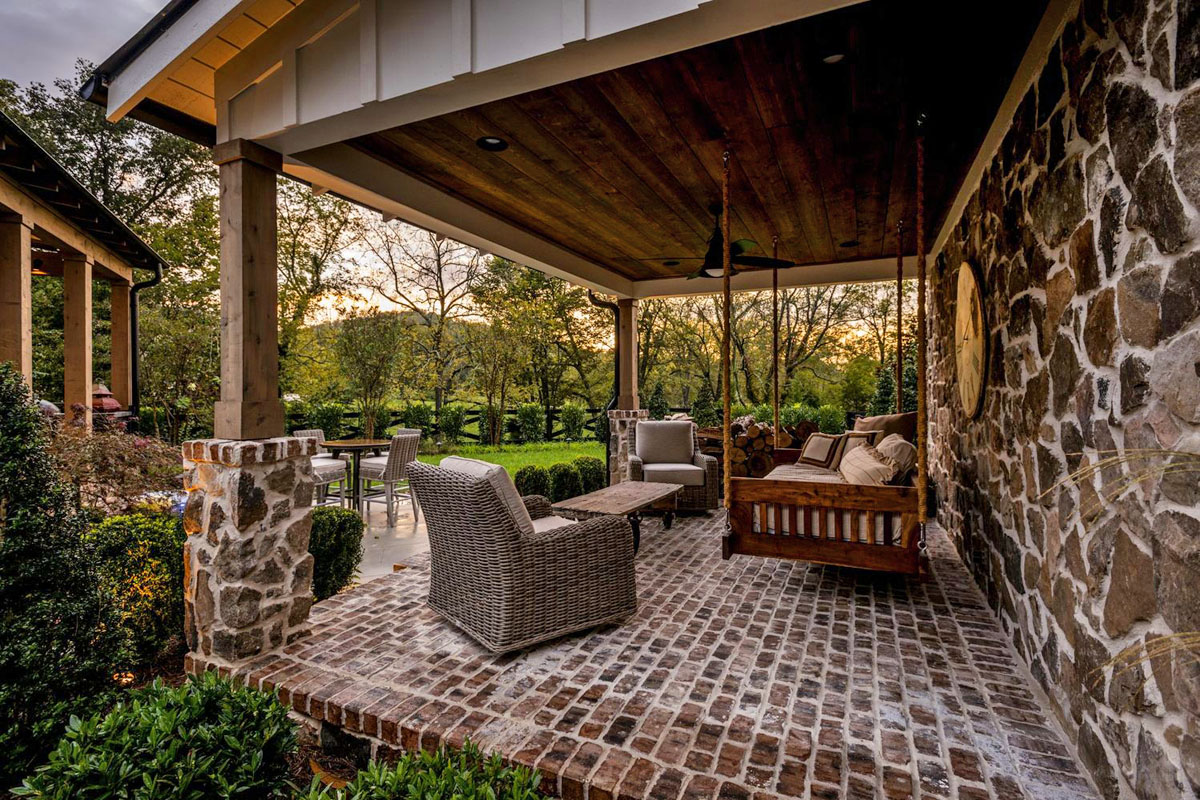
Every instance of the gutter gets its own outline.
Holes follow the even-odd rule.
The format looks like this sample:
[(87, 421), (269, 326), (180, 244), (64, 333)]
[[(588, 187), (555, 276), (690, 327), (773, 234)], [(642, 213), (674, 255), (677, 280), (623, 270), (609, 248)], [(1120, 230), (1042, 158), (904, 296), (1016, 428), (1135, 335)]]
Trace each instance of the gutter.
[(132, 284), (130, 292), (131, 342), (132, 368), (131, 381), (132, 385), (131, 398), (129, 410), (136, 421), (140, 415), (140, 359), (139, 336), (139, 291), (158, 285), (163, 277), (163, 265), (159, 263), (154, 266), (154, 276), (150, 279)]
[[(602, 300), (593, 290), (588, 289), (588, 299), (593, 306), (610, 310), (613, 314), (614, 326), (614, 375), (612, 397), (604, 409), (606, 420), (608, 412), (616, 408), (619, 397), (621, 367), (619, 325), (619, 309), (617, 304), (610, 301)], [(606, 468), (611, 469), (611, 435), (605, 438)]]

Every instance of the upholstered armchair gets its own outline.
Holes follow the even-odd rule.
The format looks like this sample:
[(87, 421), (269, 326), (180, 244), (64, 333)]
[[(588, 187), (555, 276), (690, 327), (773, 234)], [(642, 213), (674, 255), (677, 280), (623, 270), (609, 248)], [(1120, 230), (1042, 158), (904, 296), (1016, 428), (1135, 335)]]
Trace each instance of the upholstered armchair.
[(682, 510), (710, 510), (719, 506), (719, 484), (717, 459), (700, 453), (695, 423), (687, 420), (653, 421), (644, 420), (638, 422), (633, 429), (629, 460), (629, 480), (680, 484), (684, 487), (678, 496), (678, 508)]
[(417, 462), (409, 464), (408, 477), (425, 517), (431, 552), (428, 604), (492, 652), (508, 652), (591, 627), (623, 620), (637, 612), (633, 532), (627, 518), (605, 515), (578, 522), (553, 515), (549, 501), (541, 496), (520, 497), (504, 468), (471, 459), (448, 457), (437, 467)]

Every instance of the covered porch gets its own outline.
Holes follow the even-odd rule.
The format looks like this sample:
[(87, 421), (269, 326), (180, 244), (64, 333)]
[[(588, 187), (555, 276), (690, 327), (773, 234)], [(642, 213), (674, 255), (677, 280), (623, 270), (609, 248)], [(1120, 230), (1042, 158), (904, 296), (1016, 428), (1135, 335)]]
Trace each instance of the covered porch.
[[(1114, 453), (1195, 449), (1200, 433), (1195, 241), (1199, 232), (1200, 49), (1193, 3), (1006, 2), (963, 12), (961, 3), (710, 2), (546, 2), (360, 3), (178, 2), (100, 69), (85, 91), (115, 119), (130, 113), (212, 145), (222, 179), (222, 380), (213, 441), (188, 443), (188, 620), (193, 669), (217, 668), (281, 690), (300, 712), (363, 736), (378, 753), (466, 737), (546, 771), (549, 790), (590, 797), (785, 794), (980, 797), (1091, 796), (1193, 796), (1200, 783), (1200, 692), (1186, 652), (1116, 670), (1112, 661), (1155, 640), (1198, 628), (1195, 488), (1117, 471), (1072, 482), (1069, 473)], [(311, 557), (306, 555), (310, 445), (283, 435), (277, 376), (274, 185), (280, 172), (453, 238), (618, 298), (619, 423), (637, 420), (636, 317), (640, 298), (719, 290), (702, 272), (714, 227), (786, 262), (779, 270), (725, 268), (732, 291), (904, 278), (929, 261), (928, 334), (918, 341), (931, 360), (925, 437), (943, 534), (931, 524), (934, 580), (923, 583), (755, 556), (720, 560), (721, 513), (649, 540), (638, 562), (639, 613), (631, 623), (493, 659), (423, 605), (420, 563), (310, 610)], [(974, 404), (963, 398), (955, 276), (979, 272)], [(1102, 478), (1131, 488), (1093, 516)], [(917, 141), (924, 143), (926, 186), (917, 192)]]

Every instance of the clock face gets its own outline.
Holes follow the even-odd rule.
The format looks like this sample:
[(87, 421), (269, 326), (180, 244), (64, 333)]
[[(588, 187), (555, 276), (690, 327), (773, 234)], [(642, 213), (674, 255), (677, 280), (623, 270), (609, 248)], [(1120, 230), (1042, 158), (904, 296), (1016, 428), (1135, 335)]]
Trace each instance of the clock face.
[(960, 400), (967, 415), (974, 418), (980, 411), (985, 377), (987, 337), (980, 286), (975, 272), (969, 263), (963, 261), (958, 272), (957, 295), (955, 318), (955, 347)]

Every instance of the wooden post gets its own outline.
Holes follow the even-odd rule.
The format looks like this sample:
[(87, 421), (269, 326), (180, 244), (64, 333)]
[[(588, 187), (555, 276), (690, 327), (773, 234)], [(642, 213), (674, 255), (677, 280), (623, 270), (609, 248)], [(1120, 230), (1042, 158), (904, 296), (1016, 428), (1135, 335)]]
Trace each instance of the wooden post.
[[(91, 258), (83, 255), (70, 254), (63, 257), (63, 271), (64, 415), (77, 424), (90, 427), (92, 420), (92, 328), (93, 314), (92, 285), (93, 263)], [(82, 411), (76, 414), (76, 406), (82, 406)]]
[(731, 282), (732, 269), (730, 246), (729, 166), (730, 154), (727, 150), (723, 155), (722, 199), (722, 255), (723, 259), (722, 304), (722, 338), (721, 342), (723, 403), (723, 501), (727, 510), (731, 507), (732, 466), (731, 413)]
[(118, 402), (127, 410), (132, 399), (132, 368), (130, 283), (123, 281), (114, 281), (111, 285), (111, 362), (110, 389)]
[(903, 413), (903, 336), (902, 332), (903, 280), (903, 220), (897, 224), (897, 271), (896, 294), (897, 307), (896, 314), (896, 334), (897, 346), (895, 374), (896, 396), (896, 413)]
[(219, 144), (213, 151), (214, 162), (219, 166), (220, 197), (221, 395), (214, 412), (214, 437), (238, 440), (281, 436), (284, 431), (284, 411), (279, 395), (278, 368), (278, 321), (276, 180), (282, 165), (282, 156), (248, 140), (239, 139)]
[(32, 274), (31, 228), (20, 215), (8, 215), (0, 219), (0, 362), (11, 361), (21, 373), (28, 387), (32, 388), (32, 301), (31, 296)]
[(918, 136), (916, 141), (917, 177), (916, 200), (917, 206), (916, 225), (917, 267), (917, 369), (918, 373), (917, 394), (917, 452), (918, 468), (917, 481), (918, 503), (918, 521), (923, 525), (927, 515), (928, 469), (927, 460), (927, 423), (926, 412), (927, 378), (926, 349), (927, 345), (926, 316), (926, 258), (924, 192), (924, 136)]
[[(778, 267), (772, 269), (772, 278), (773, 342), (772, 351), (773, 365), (772, 369), (773, 379), (773, 429), (777, 444), (780, 430), (780, 391), (779, 368), (779, 347), (780, 339), (779, 326)], [(778, 236), (773, 238), (772, 258), (778, 258)]]
[(634, 298), (618, 299), (618, 319), (617, 342), (620, 381), (617, 408), (624, 410), (637, 410), (639, 406), (637, 318), (638, 303)]

